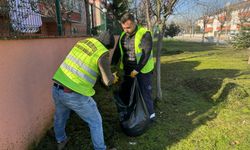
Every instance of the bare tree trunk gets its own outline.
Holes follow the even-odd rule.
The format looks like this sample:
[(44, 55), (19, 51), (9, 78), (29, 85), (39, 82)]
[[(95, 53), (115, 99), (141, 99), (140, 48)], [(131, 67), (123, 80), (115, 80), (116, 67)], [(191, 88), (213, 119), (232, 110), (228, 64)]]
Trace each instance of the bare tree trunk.
[(204, 43), (205, 33), (206, 26), (207, 22), (207, 20), (204, 20), (208, 18), (206, 16), (204, 19), (203, 17), (203, 28), (202, 39), (202, 43)]
[(189, 35), (190, 33), (190, 39), (192, 36), (192, 30), (191, 27), (189, 31), (190, 31)]
[(218, 33), (217, 41), (216, 45), (219, 45), (221, 33), (219, 31)]
[[(156, 68), (157, 82), (157, 86), (156, 90), (157, 90), (156, 100), (161, 100), (162, 98), (161, 81), (161, 61), (160, 61), (162, 45), (163, 37), (166, 26), (165, 25), (167, 18), (172, 13), (174, 5), (175, 5), (178, 0), (169, 0), (167, 5), (166, 6), (164, 1), (164, 4), (162, 0), (156, 0), (156, 10), (155, 15), (157, 22), (157, 23), (159, 26), (159, 32), (157, 36), (158, 38), (157, 44), (156, 61)], [(162, 10), (165, 12), (162, 14), (161, 15)], [(161, 10), (163, 4), (164, 6), (164, 8), (162, 9)], [(148, 7), (150, 3), (147, 3), (147, 5)], [(163, 15), (163, 19), (162, 20), (162, 15)], [(149, 2), (151, 1), (146, 1)], [(148, 10), (147, 11), (149, 14)]]
[(223, 39), (229, 40), (228, 35), (228, 30), (226, 25), (225, 34), (225, 38)]
[(157, 86), (156, 90), (157, 90), (156, 100), (161, 100), (162, 98), (161, 82), (161, 60), (160, 62), (161, 54), (162, 44), (163, 34), (164, 33), (160, 32), (157, 37), (158, 37), (157, 45), (156, 60), (156, 70), (157, 82)]
[(205, 33), (205, 31), (203, 31), (202, 36), (202, 43), (204, 43)]

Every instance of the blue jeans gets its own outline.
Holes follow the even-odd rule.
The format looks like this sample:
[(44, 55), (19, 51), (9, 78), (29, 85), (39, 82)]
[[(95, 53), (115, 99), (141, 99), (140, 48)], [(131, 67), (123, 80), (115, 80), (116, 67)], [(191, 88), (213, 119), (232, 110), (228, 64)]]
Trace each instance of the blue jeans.
[(138, 74), (137, 77), (141, 91), (142, 94), (145, 102), (146, 104), (150, 115), (154, 113), (155, 113), (153, 101), (152, 96), (152, 79), (153, 75), (151, 72), (149, 73), (144, 74), (140, 73)]
[(54, 129), (55, 135), (57, 142), (59, 142), (64, 141), (67, 137), (65, 130), (66, 123), (69, 117), (70, 113), (71, 110), (75, 111), (80, 117), (82, 119), (86, 122), (87, 122), (90, 129), (91, 137), (93, 145), (95, 150), (105, 150), (106, 148), (104, 141), (102, 122), (102, 119), (100, 114), (96, 105), (96, 103), (92, 97), (85, 96), (74, 92), (70, 93), (65, 93), (64, 91), (53, 86), (52, 91), (52, 93), (56, 110), (55, 109), (54, 122)]

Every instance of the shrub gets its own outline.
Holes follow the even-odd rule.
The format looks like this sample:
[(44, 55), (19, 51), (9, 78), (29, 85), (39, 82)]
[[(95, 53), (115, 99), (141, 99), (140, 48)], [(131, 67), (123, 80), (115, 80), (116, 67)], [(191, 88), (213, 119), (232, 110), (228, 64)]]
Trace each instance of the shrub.
[(164, 35), (166, 36), (164, 37), (169, 37), (167, 36), (173, 37), (177, 35), (181, 32), (180, 26), (176, 25), (175, 23), (171, 23), (168, 27), (166, 27)]
[(233, 47), (240, 49), (241, 48), (249, 48), (250, 46), (250, 33), (248, 32), (241, 32), (240, 34), (236, 35), (233, 39), (231, 43), (232, 43)]

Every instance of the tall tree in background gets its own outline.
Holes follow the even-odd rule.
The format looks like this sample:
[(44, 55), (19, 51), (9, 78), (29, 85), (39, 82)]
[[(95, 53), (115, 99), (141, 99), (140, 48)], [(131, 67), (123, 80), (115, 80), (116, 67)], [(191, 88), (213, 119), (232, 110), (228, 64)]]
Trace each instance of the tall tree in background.
[(211, 17), (213, 13), (212, 8), (213, 10), (213, 6), (209, 5), (210, 4), (206, 4), (198, 3), (199, 6), (201, 6), (202, 12), (202, 16), (201, 18), (203, 27), (202, 36), (202, 43), (204, 43), (205, 34), (206, 32), (205, 30), (208, 23), (212, 20), (214, 19), (212, 18)]
[(228, 28), (228, 22), (230, 22), (232, 17), (231, 15), (232, 11), (232, 9), (229, 4), (224, 7), (221, 8), (221, 7), (218, 2), (217, 5), (218, 3), (217, 8), (215, 4), (215, 11), (217, 15), (215, 15), (216, 20), (219, 22), (219, 30), (217, 36), (217, 44), (218, 46), (221, 38), (221, 36), (222, 32), (224, 29), (227, 36)]
[(215, 7), (213, 2), (212, 1), (208, 2), (202, 2), (199, 1), (195, 2), (195, 3), (198, 9), (202, 10), (199, 12), (201, 12), (200, 16), (201, 15), (200, 19), (202, 22), (202, 29), (203, 27), (202, 36), (202, 43), (204, 43), (204, 41), (206, 30), (205, 32), (206, 27), (208, 24), (209, 23), (215, 19), (211, 17), (214, 15), (214, 14), (216, 10), (214, 9), (217, 7)]
[(156, 65), (157, 85), (157, 91), (156, 100), (160, 100), (162, 99), (161, 80), (161, 66), (160, 59), (162, 46), (162, 42), (164, 34), (164, 32), (166, 28), (166, 22), (168, 18), (173, 12), (173, 10), (179, 0), (145, 0), (146, 8), (147, 25), (148, 25), (150, 30), (152, 31), (152, 27), (156, 27), (157, 31), (157, 39), (156, 58)]
[(202, 21), (203, 28), (202, 35), (202, 43), (204, 43), (205, 36), (206, 30), (205, 30), (207, 25), (209, 22), (211, 18), (210, 17), (209, 13), (206, 11), (205, 11), (203, 16), (201, 17)]
[(195, 25), (195, 21), (198, 17), (196, 12), (195, 14), (195, 10), (189, 9), (186, 14), (185, 16), (182, 16), (182, 20), (183, 20), (186, 27), (186, 31), (188, 31), (185, 33), (189, 33), (190, 37), (194, 36), (194, 27), (195, 29), (194, 25), (195, 27), (194, 23)]

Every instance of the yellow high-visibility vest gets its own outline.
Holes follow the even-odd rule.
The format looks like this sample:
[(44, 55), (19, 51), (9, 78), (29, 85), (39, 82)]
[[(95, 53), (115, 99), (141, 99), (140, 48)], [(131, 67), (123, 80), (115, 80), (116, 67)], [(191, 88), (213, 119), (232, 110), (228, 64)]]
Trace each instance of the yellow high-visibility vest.
[(106, 52), (108, 52), (108, 50), (102, 43), (97, 40), (93, 38), (88, 38), (77, 42), (60, 66), (56, 72), (53, 77), (53, 80), (57, 81), (72, 90), (83, 95), (88, 96), (92, 96), (95, 94), (95, 90), (93, 88), (96, 82), (97, 76), (99, 75), (98, 62), (99, 58)]
[[(151, 32), (145, 28), (140, 26), (138, 26), (138, 29), (135, 35), (135, 47), (136, 61), (138, 65), (140, 59), (142, 55), (142, 50), (139, 46), (141, 43), (143, 35), (147, 32), (148, 32), (152, 33)], [(148, 60), (146, 64), (141, 70), (140, 72), (145, 73), (147, 73), (153, 70), (154, 66), (153, 53), (152, 49), (151, 51), (150, 58)], [(120, 37), (119, 44), (120, 51), (121, 55), (120, 64), (120, 68), (123, 69), (123, 55), (124, 55), (121, 42), (122, 37), (125, 35), (125, 32), (123, 32)]]

